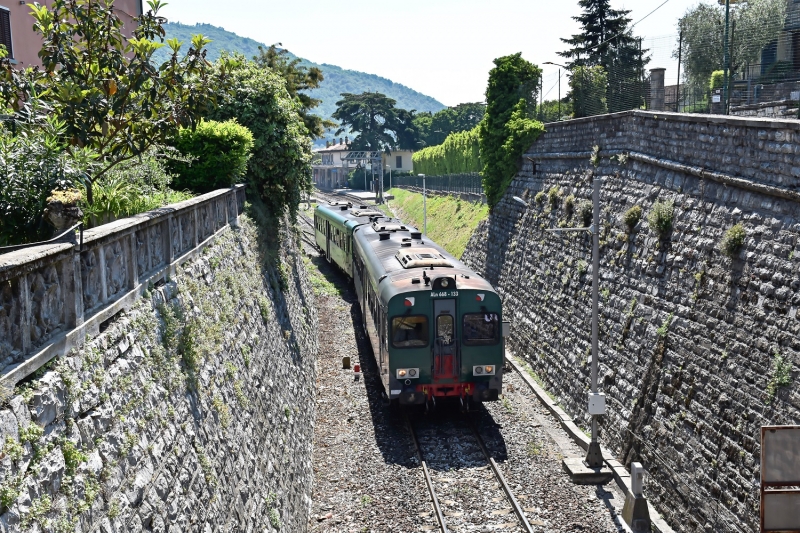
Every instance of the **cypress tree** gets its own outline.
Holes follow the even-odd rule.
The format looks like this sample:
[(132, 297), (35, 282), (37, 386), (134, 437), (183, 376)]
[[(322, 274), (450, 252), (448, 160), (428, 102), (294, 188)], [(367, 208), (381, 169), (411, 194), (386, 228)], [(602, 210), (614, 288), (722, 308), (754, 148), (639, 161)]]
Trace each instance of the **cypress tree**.
[(642, 107), (644, 101), (643, 70), (649, 58), (645, 58), (646, 50), (641, 50), (639, 40), (633, 37), (628, 28), (631, 21), (627, 16), (631, 10), (616, 10), (611, 8), (609, 0), (578, 0), (584, 13), (572, 18), (581, 24), (582, 32), (561, 41), (570, 46), (568, 50), (557, 54), (569, 60), (568, 66), (572, 69), (579, 66), (595, 67), (600, 66), (605, 70), (607, 77), (607, 92), (606, 97), (609, 112), (613, 112)]

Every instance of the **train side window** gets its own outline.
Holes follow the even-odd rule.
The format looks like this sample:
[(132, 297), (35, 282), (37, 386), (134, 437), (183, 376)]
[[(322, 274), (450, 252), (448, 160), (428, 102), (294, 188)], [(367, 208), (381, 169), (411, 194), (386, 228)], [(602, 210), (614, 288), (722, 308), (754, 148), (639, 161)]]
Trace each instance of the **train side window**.
[(413, 315), (409, 316), (396, 317), (392, 319), (392, 346), (396, 348), (415, 348), (427, 346), (429, 337), (428, 328), (428, 318), (424, 315)]
[(500, 336), (500, 327), (499, 318), (496, 313), (471, 313), (463, 315), (463, 326), (462, 331), (464, 344), (473, 346), (478, 345), (493, 345), (499, 342)]

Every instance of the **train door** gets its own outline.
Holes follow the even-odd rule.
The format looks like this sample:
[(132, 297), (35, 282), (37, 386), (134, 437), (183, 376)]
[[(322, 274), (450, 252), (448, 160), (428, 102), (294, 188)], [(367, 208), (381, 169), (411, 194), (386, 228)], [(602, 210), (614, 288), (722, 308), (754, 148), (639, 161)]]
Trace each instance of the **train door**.
[(326, 238), (326, 258), (330, 263), (331, 259), (331, 228), (330, 221), (326, 220), (325, 223), (326, 232), (325, 230)]
[(457, 379), (459, 367), (456, 337), (456, 308), (455, 299), (434, 300), (435, 333), (433, 375), (434, 382), (448, 382)]

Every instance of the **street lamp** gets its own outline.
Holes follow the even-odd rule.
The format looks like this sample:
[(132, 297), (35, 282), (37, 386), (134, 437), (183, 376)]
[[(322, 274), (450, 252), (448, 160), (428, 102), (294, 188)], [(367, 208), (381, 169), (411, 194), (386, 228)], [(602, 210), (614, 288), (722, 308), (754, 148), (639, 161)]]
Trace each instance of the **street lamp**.
[(386, 168), (390, 169), (389, 170), (389, 176), (390, 180), (389, 185), (390, 185), (389, 189), (391, 190), (392, 186), (392, 176), (391, 171), (392, 173), (391, 165), (386, 165)]
[(566, 70), (570, 70), (565, 65), (558, 64), (551, 62), (545, 62), (542, 64), (552, 65), (560, 67), (558, 71), (558, 120), (561, 120), (561, 107), (560, 86), (561, 72), (561, 68), (564, 68)]
[(422, 178), (423, 182), (423, 234), (427, 234), (426, 227), (427, 216), (426, 205), (426, 187), (425, 174), (419, 174), (418, 176)]

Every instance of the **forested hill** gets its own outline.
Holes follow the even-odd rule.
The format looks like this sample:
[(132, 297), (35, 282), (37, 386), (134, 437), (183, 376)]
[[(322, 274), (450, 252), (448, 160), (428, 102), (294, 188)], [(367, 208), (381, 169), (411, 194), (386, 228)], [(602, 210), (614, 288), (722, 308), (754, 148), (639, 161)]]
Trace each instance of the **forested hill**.
[[(329, 118), (336, 108), (335, 104), (340, 98), (340, 94), (345, 92), (360, 93), (368, 90), (385, 94), (397, 101), (397, 107), (411, 110), (435, 112), (445, 108), (443, 104), (434, 99), (388, 79), (374, 75), (346, 69), (326, 64), (317, 64), (303, 59), (303, 65), (321, 67), (325, 78), (320, 87), (312, 92), (312, 96), (323, 101), (315, 111), (321, 116)], [(249, 38), (239, 36), (222, 28), (207, 24), (187, 25), (174, 22), (165, 25), (168, 38), (175, 37), (184, 42), (184, 47), (188, 46), (193, 34), (201, 33), (213, 41), (207, 46), (208, 52), (207, 58), (213, 62), (223, 50), (243, 53), (248, 59), (258, 54), (258, 46), (268, 46)], [(167, 59), (167, 49), (166, 45), (156, 52), (156, 59), (162, 61)]]

